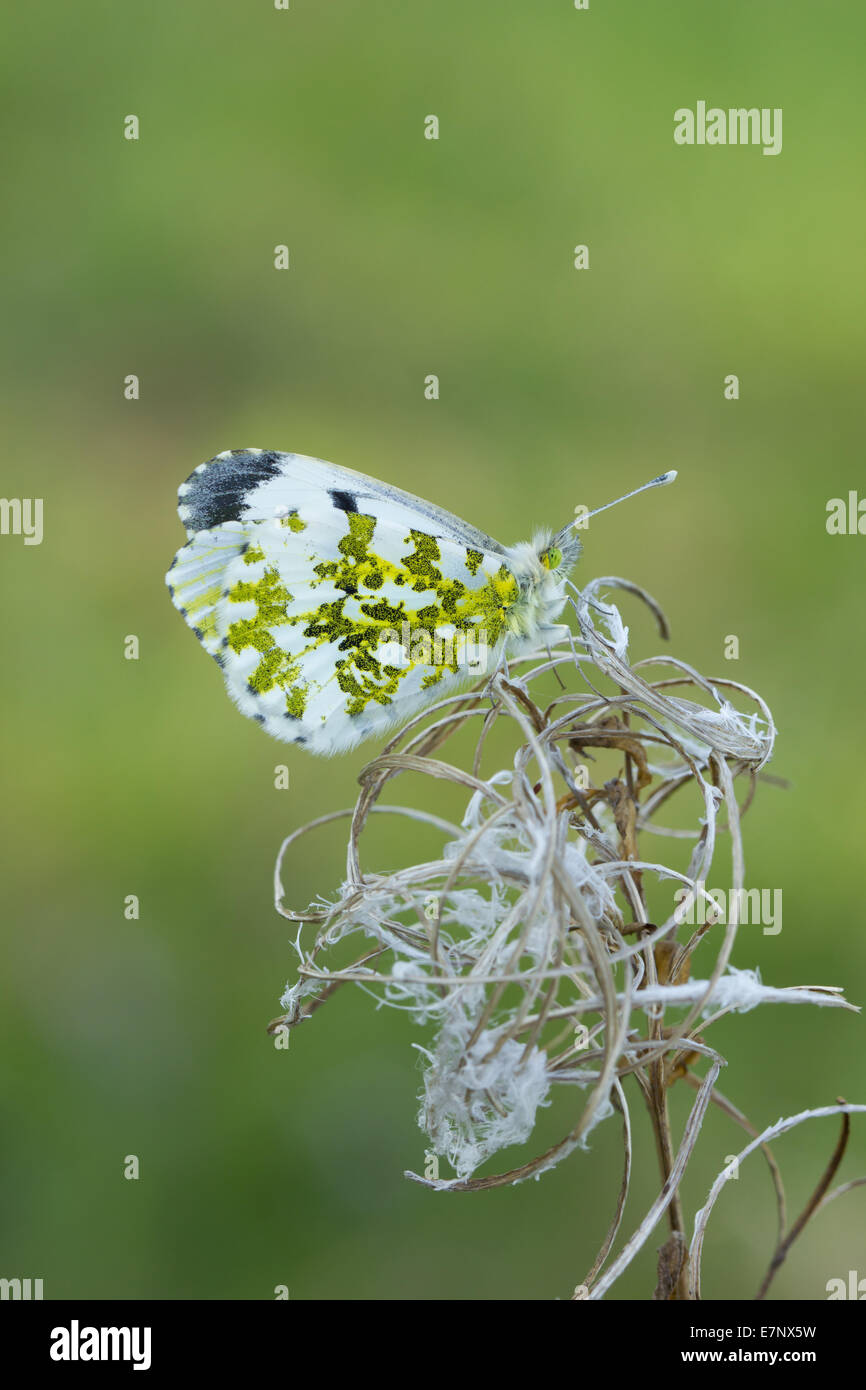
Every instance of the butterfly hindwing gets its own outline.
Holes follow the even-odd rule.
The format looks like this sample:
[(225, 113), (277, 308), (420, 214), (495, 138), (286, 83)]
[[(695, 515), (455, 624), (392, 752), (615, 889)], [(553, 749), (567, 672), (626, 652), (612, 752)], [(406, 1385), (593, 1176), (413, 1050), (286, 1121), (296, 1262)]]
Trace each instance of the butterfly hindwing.
[(242, 711), (280, 739), (303, 743), (313, 752), (336, 753), (409, 717), (427, 703), (493, 666), (505, 640), (507, 609), (517, 600), (518, 584), (497, 544), (450, 515), (397, 490), (314, 459), (250, 451), (250, 487), (244, 490), (244, 455), (223, 455), (192, 477), (181, 493), (181, 509), (192, 534), (169, 575), (175, 603), (223, 669), (229, 692)]
[(226, 598), (226, 573), (231, 562), (240, 554), (246, 543), (246, 531), (242, 523), (234, 521), (192, 533), (188, 543), (178, 552), (166, 577), (172, 601), (211, 656), (219, 657), (223, 633), (220, 626), (220, 614)]

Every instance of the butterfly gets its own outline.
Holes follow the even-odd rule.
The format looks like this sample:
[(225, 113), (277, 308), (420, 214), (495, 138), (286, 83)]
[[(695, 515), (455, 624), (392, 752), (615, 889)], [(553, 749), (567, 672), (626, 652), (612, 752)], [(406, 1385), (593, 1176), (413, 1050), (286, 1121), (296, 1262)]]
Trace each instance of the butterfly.
[[(324, 756), (348, 750), (364, 739), (388, 730), (478, 675), (496, 670), (503, 656), (520, 656), (557, 640), (569, 630), (556, 622), (566, 602), (566, 581), (582, 549), (573, 521), (557, 533), (540, 531), (529, 541), (505, 547), (451, 513), (387, 483), (322, 460), (298, 454), (250, 449), (227, 451), (198, 466), (178, 491), (178, 512), (189, 536), (165, 577), (173, 603), (222, 670), (229, 694), (240, 710), (275, 737)], [(673, 470), (634, 491), (673, 480)]]

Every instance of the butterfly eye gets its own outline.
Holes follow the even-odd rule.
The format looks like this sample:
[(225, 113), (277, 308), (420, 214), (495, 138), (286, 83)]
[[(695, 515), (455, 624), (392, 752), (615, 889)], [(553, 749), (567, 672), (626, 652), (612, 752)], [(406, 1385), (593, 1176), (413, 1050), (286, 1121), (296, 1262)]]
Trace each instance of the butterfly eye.
[(562, 552), (556, 548), (552, 548), (540, 555), (540, 562), (548, 570), (556, 569), (561, 564), (562, 558)]

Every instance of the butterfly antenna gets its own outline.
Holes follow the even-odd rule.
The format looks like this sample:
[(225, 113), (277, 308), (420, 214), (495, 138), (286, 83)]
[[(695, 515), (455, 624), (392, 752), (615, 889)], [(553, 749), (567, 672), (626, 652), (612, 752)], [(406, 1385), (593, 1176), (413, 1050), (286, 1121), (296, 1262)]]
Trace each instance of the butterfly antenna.
[(669, 470), (641, 486), (602, 506), (587, 513), (582, 513), (581, 517), (569, 524), (575, 527), (579, 521), (581, 525), (591, 517), (625, 500), (649, 489), (673, 482), (677, 476), (677, 470)]

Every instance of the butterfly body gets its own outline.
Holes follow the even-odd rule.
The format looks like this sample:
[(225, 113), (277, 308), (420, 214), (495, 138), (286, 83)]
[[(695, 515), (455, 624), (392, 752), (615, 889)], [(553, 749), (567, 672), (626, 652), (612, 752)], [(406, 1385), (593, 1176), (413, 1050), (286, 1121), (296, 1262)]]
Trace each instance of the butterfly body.
[(502, 657), (542, 647), (564, 631), (555, 624), (565, 602), (565, 582), (581, 548), (573, 532), (541, 533), (531, 541), (506, 548), (454, 515), (385, 483), (305, 455), (243, 450), (227, 452), (198, 467), (179, 491), (179, 512), (189, 536), (167, 575), (172, 601), (222, 669), (230, 695), (243, 713), (261, 723), (273, 736), (325, 755), (343, 751), (402, 722), (437, 699), (495, 669)]

